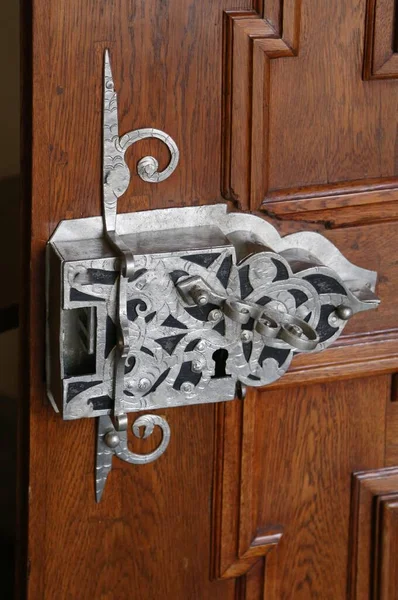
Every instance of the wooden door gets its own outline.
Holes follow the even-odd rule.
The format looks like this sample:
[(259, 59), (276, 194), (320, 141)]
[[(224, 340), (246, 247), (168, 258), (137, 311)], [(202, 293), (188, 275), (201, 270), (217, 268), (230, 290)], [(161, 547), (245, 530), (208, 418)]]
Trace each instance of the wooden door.
[[(398, 86), (397, 17), (391, 0), (64, 0), (25, 0), (22, 4), (24, 99), (23, 107), (24, 203), (23, 386), (20, 411), (19, 512), (17, 591), (32, 600), (161, 600), (279, 600), (396, 598), (397, 571), (398, 459), (398, 399), (392, 377), (398, 364), (397, 257), (398, 145), (397, 128)], [(297, 357), (285, 377), (268, 388), (250, 392), (245, 401), (163, 410), (173, 433), (168, 451), (155, 463), (144, 466), (115, 463), (102, 502), (95, 504), (93, 490), (95, 424), (92, 419), (64, 423), (46, 401), (44, 378), (44, 245), (60, 220), (100, 214), (102, 60), (105, 48), (110, 48), (115, 85), (118, 91), (120, 132), (148, 126), (165, 130), (178, 142), (181, 162), (171, 179), (153, 186), (133, 175), (129, 190), (119, 202), (121, 212), (226, 201), (236, 210), (253, 211), (271, 221), (283, 234), (304, 229), (323, 233), (354, 263), (378, 271), (381, 308), (354, 318), (337, 344), (322, 354)], [(148, 152), (167, 162), (167, 152), (154, 139), (133, 147), (128, 158), (132, 165)], [(145, 452), (156, 442), (135, 440), (133, 447)]]

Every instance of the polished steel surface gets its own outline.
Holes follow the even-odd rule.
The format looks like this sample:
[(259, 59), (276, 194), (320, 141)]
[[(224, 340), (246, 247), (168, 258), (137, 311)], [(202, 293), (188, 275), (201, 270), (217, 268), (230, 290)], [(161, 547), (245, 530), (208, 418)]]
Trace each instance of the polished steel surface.
[(140, 438), (140, 427), (144, 427), (144, 439), (158, 426), (164, 435), (156, 450), (145, 456), (131, 452), (127, 447), (128, 413), (244, 398), (247, 386), (265, 386), (284, 375), (296, 353), (323, 351), (340, 336), (349, 319), (359, 312), (377, 307), (379, 301), (374, 292), (377, 274), (350, 263), (331, 242), (317, 233), (301, 232), (282, 237), (268, 221), (250, 214), (229, 212), (224, 204), (117, 214), (117, 200), (129, 188), (130, 172), (124, 159), (127, 148), (140, 139), (156, 137), (168, 146), (171, 158), (167, 168), (159, 173), (156, 158), (144, 157), (137, 165), (138, 174), (146, 182), (157, 183), (167, 178), (176, 168), (179, 156), (176, 144), (167, 134), (153, 128), (134, 131), (119, 137), (116, 95), (107, 51), (105, 53), (104, 81), (103, 216), (61, 222), (48, 243), (47, 252), (47, 391), (54, 408), (67, 420), (99, 416), (97, 441), (96, 490), (97, 502), (101, 497), (114, 455), (128, 463), (143, 464), (155, 460), (166, 450), (170, 437), (170, 429), (165, 419), (157, 415), (140, 416), (131, 427), (134, 435)]
[(147, 128), (131, 131), (119, 138), (117, 98), (110, 63), (109, 51), (106, 49), (104, 60), (104, 90), (103, 113), (104, 117), (103, 130), (103, 160), (104, 218), (106, 231), (116, 231), (117, 200), (125, 193), (129, 185), (130, 179), (130, 171), (125, 159), (125, 153), (131, 145), (141, 140), (149, 138), (157, 138), (166, 144), (170, 153), (170, 161), (166, 169), (159, 172), (157, 159), (149, 155), (143, 158), (137, 163), (137, 173), (145, 182), (158, 183), (168, 178), (177, 167), (179, 159), (179, 150), (173, 139), (164, 132), (154, 128)]
[[(113, 455), (139, 464), (138, 455), (127, 455), (123, 444), (127, 437), (127, 413), (193, 404), (223, 401), (245, 396), (246, 386), (263, 386), (276, 380), (286, 372), (295, 354), (302, 352), (316, 352), (327, 348), (342, 332), (348, 320), (358, 312), (376, 307), (379, 301), (373, 293), (375, 274), (350, 264), (324, 237), (304, 232), (280, 238), (274, 228), (263, 219), (246, 214), (228, 213), (224, 205), (193, 208), (183, 208), (136, 213), (133, 221), (123, 214), (120, 238), (134, 257), (134, 268), (128, 279), (120, 270), (120, 256), (107, 240), (98, 236), (95, 221), (84, 219), (86, 227), (81, 229), (81, 221), (62, 222), (49, 243), (49, 287), (58, 289), (61, 277), (61, 297), (50, 305), (49, 328), (58, 331), (49, 353), (62, 370), (49, 369), (49, 392), (64, 419), (100, 416), (97, 462), (97, 500), (101, 497)], [(87, 353), (78, 341), (81, 319), (86, 313), (95, 316), (93, 354)], [(166, 440), (149, 459), (154, 461), (166, 448)], [(187, 223), (185, 229), (170, 227), (170, 216), (176, 224)], [(326, 265), (330, 256), (340, 273)], [(77, 232), (86, 233), (86, 237), (77, 238)]]

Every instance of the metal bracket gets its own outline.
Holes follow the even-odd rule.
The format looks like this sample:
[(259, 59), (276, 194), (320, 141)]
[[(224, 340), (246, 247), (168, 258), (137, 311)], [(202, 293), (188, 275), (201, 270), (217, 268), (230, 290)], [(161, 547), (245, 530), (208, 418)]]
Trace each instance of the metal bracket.
[(249, 214), (229, 213), (225, 204), (117, 214), (117, 200), (128, 188), (130, 172), (124, 158), (127, 148), (136, 141), (150, 137), (161, 139), (170, 150), (170, 163), (161, 173), (155, 158), (146, 156), (137, 163), (138, 175), (147, 182), (158, 183), (172, 174), (178, 163), (178, 148), (170, 136), (156, 129), (137, 130), (118, 137), (117, 103), (108, 54), (106, 50), (104, 74), (103, 179), (103, 216), (61, 222), (48, 243), (47, 252), (47, 381), (48, 395), (54, 407), (66, 420), (98, 416), (96, 480), (96, 499), (100, 500), (114, 455), (127, 462), (141, 465), (155, 460), (168, 448), (170, 429), (165, 419), (157, 415), (140, 416), (132, 426), (134, 436), (149, 437), (157, 425), (162, 430), (162, 439), (156, 450), (146, 455), (134, 454), (127, 447), (128, 413), (227, 400), (244, 396), (244, 386), (263, 386), (276, 380), (286, 372), (295, 353), (322, 351), (337, 339), (349, 319), (358, 312), (374, 308), (380, 303), (374, 293), (376, 274), (348, 262), (334, 245), (322, 236), (311, 232), (301, 232), (281, 238), (270, 222)]

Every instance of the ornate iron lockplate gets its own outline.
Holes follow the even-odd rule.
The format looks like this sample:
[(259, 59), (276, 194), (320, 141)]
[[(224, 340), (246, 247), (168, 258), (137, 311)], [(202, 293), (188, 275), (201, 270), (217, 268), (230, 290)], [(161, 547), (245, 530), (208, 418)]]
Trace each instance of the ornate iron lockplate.
[(171, 137), (156, 129), (139, 130), (119, 137), (116, 100), (108, 54), (105, 55), (104, 107), (103, 216), (61, 222), (47, 245), (47, 377), (49, 399), (65, 420), (98, 416), (96, 494), (100, 500), (114, 454), (125, 461), (139, 464), (155, 460), (167, 447), (171, 435), (167, 422), (158, 415), (139, 416), (132, 430), (138, 437), (142, 426), (146, 438), (157, 425), (163, 430), (163, 438), (159, 447), (149, 455), (136, 455), (127, 448), (127, 413), (228, 400), (243, 395), (243, 386), (264, 386), (283, 376), (296, 353), (323, 351), (340, 335), (346, 323), (355, 313), (377, 307), (378, 300), (374, 293), (376, 274), (351, 264), (328, 239), (316, 233), (300, 232), (282, 238), (271, 224), (255, 215), (228, 212), (226, 205), (177, 208), (117, 215), (117, 199), (127, 190), (130, 173), (123, 156), (128, 146), (145, 137), (157, 137), (166, 143), (170, 152), (170, 165), (159, 174), (157, 160), (147, 156), (137, 164), (138, 175), (147, 182), (158, 183), (173, 173), (178, 163), (178, 149)]

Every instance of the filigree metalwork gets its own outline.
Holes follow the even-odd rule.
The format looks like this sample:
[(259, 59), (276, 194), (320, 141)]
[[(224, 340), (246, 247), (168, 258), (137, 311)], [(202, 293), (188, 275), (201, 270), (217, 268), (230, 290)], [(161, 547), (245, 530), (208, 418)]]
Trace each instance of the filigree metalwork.
[[(348, 306), (352, 314), (377, 306), (377, 301), (367, 287), (367, 297), (350, 289), (351, 281), (345, 281), (331, 269), (298, 249), (277, 253), (260, 246), (237, 264), (235, 246), (227, 244), (188, 251), (161, 252), (150, 255), (136, 249), (134, 278), (125, 285), (127, 328), (130, 347), (123, 359), (123, 372), (119, 378), (118, 402), (122, 413), (234, 398), (236, 381), (253, 386), (263, 386), (276, 380), (286, 371), (294, 355), (301, 352), (315, 352), (325, 349), (340, 335), (348, 320), (340, 316), (341, 307)], [(65, 383), (64, 417), (69, 419), (109, 414), (113, 407), (114, 365), (118, 349), (118, 336), (114, 334), (118, 320), (119, 280), (114, 271), (114, 258), (101, 258), (84, 262), (85, 276), (82, 276), (82, 261), (72, 261), (65, 267), (64, 294), (64, 308), (73, 310), (83, 305), (96, 308), (98, 326), (95, 343), (100, 355), (99, 365), (93, 374), (70, 378)], [(205, 304), (190, 303), (185, 299), (191, 289), (199, 285), (205, 293)], [(217, 359), (213, 353), (224, 349), (225, 377), (215, 377)], [(197, 248), (202, 244), (198, 231), (191, 231), (194, 240)], [(176, 238), (176, 230), (171, 230), (170, 245)], [(243, 215), (240, 224), (250, 225)], [(76, 389), (76, 380), (85, 385)]]
[(49, 241), (47, 256), (47, 377), (49, 398), (65, 419), (98, 417), (96, 495), (100, 500), (114, 455), (129, 463), (144, 464), (157, 459), (167, 449), (171, 431), (165, 419), (156, 415), (141, 416), (133, 423), (132, 432), (138, 437), (143, 426), (145, 439), (159, 426), (164, 437), (154, 452), (142, 455), (131, 452), (127, 445), (127, 413), (230, 400), (237, 396), (243, 398), (245, 386), (263, 386), (273, 382), (284, 374), (296, 354), (317, 352), (325, 349), (339, 337), (349, 319), (359, 312), (375, 308), (379, 302), (374, 293), (377, 274), (351, 264), (330, 241), (317, 233), (303, 232), (281, 237), (270, 223), (254, 215), (228, 212), (225, 205), (165, 209), (117, 215), (117, 200), (128, 188), (130, 172), (125, 162), (125, 152), (131, 144), (146, 137), (155, 137), (167, 143), (171, 157), (168, 167), (159, 173), (156, 158), (146, 156), (138, 162), (137, 169), (141, 178), (152, 183), (162, 181), (172, 173), (178, 163), (178, 149), (169, 136), (155, 129), (142, 129), (119, 137), (116, 99), (108, 52), (105, 56), (103, 180), (103, 216), (62, 222)]

